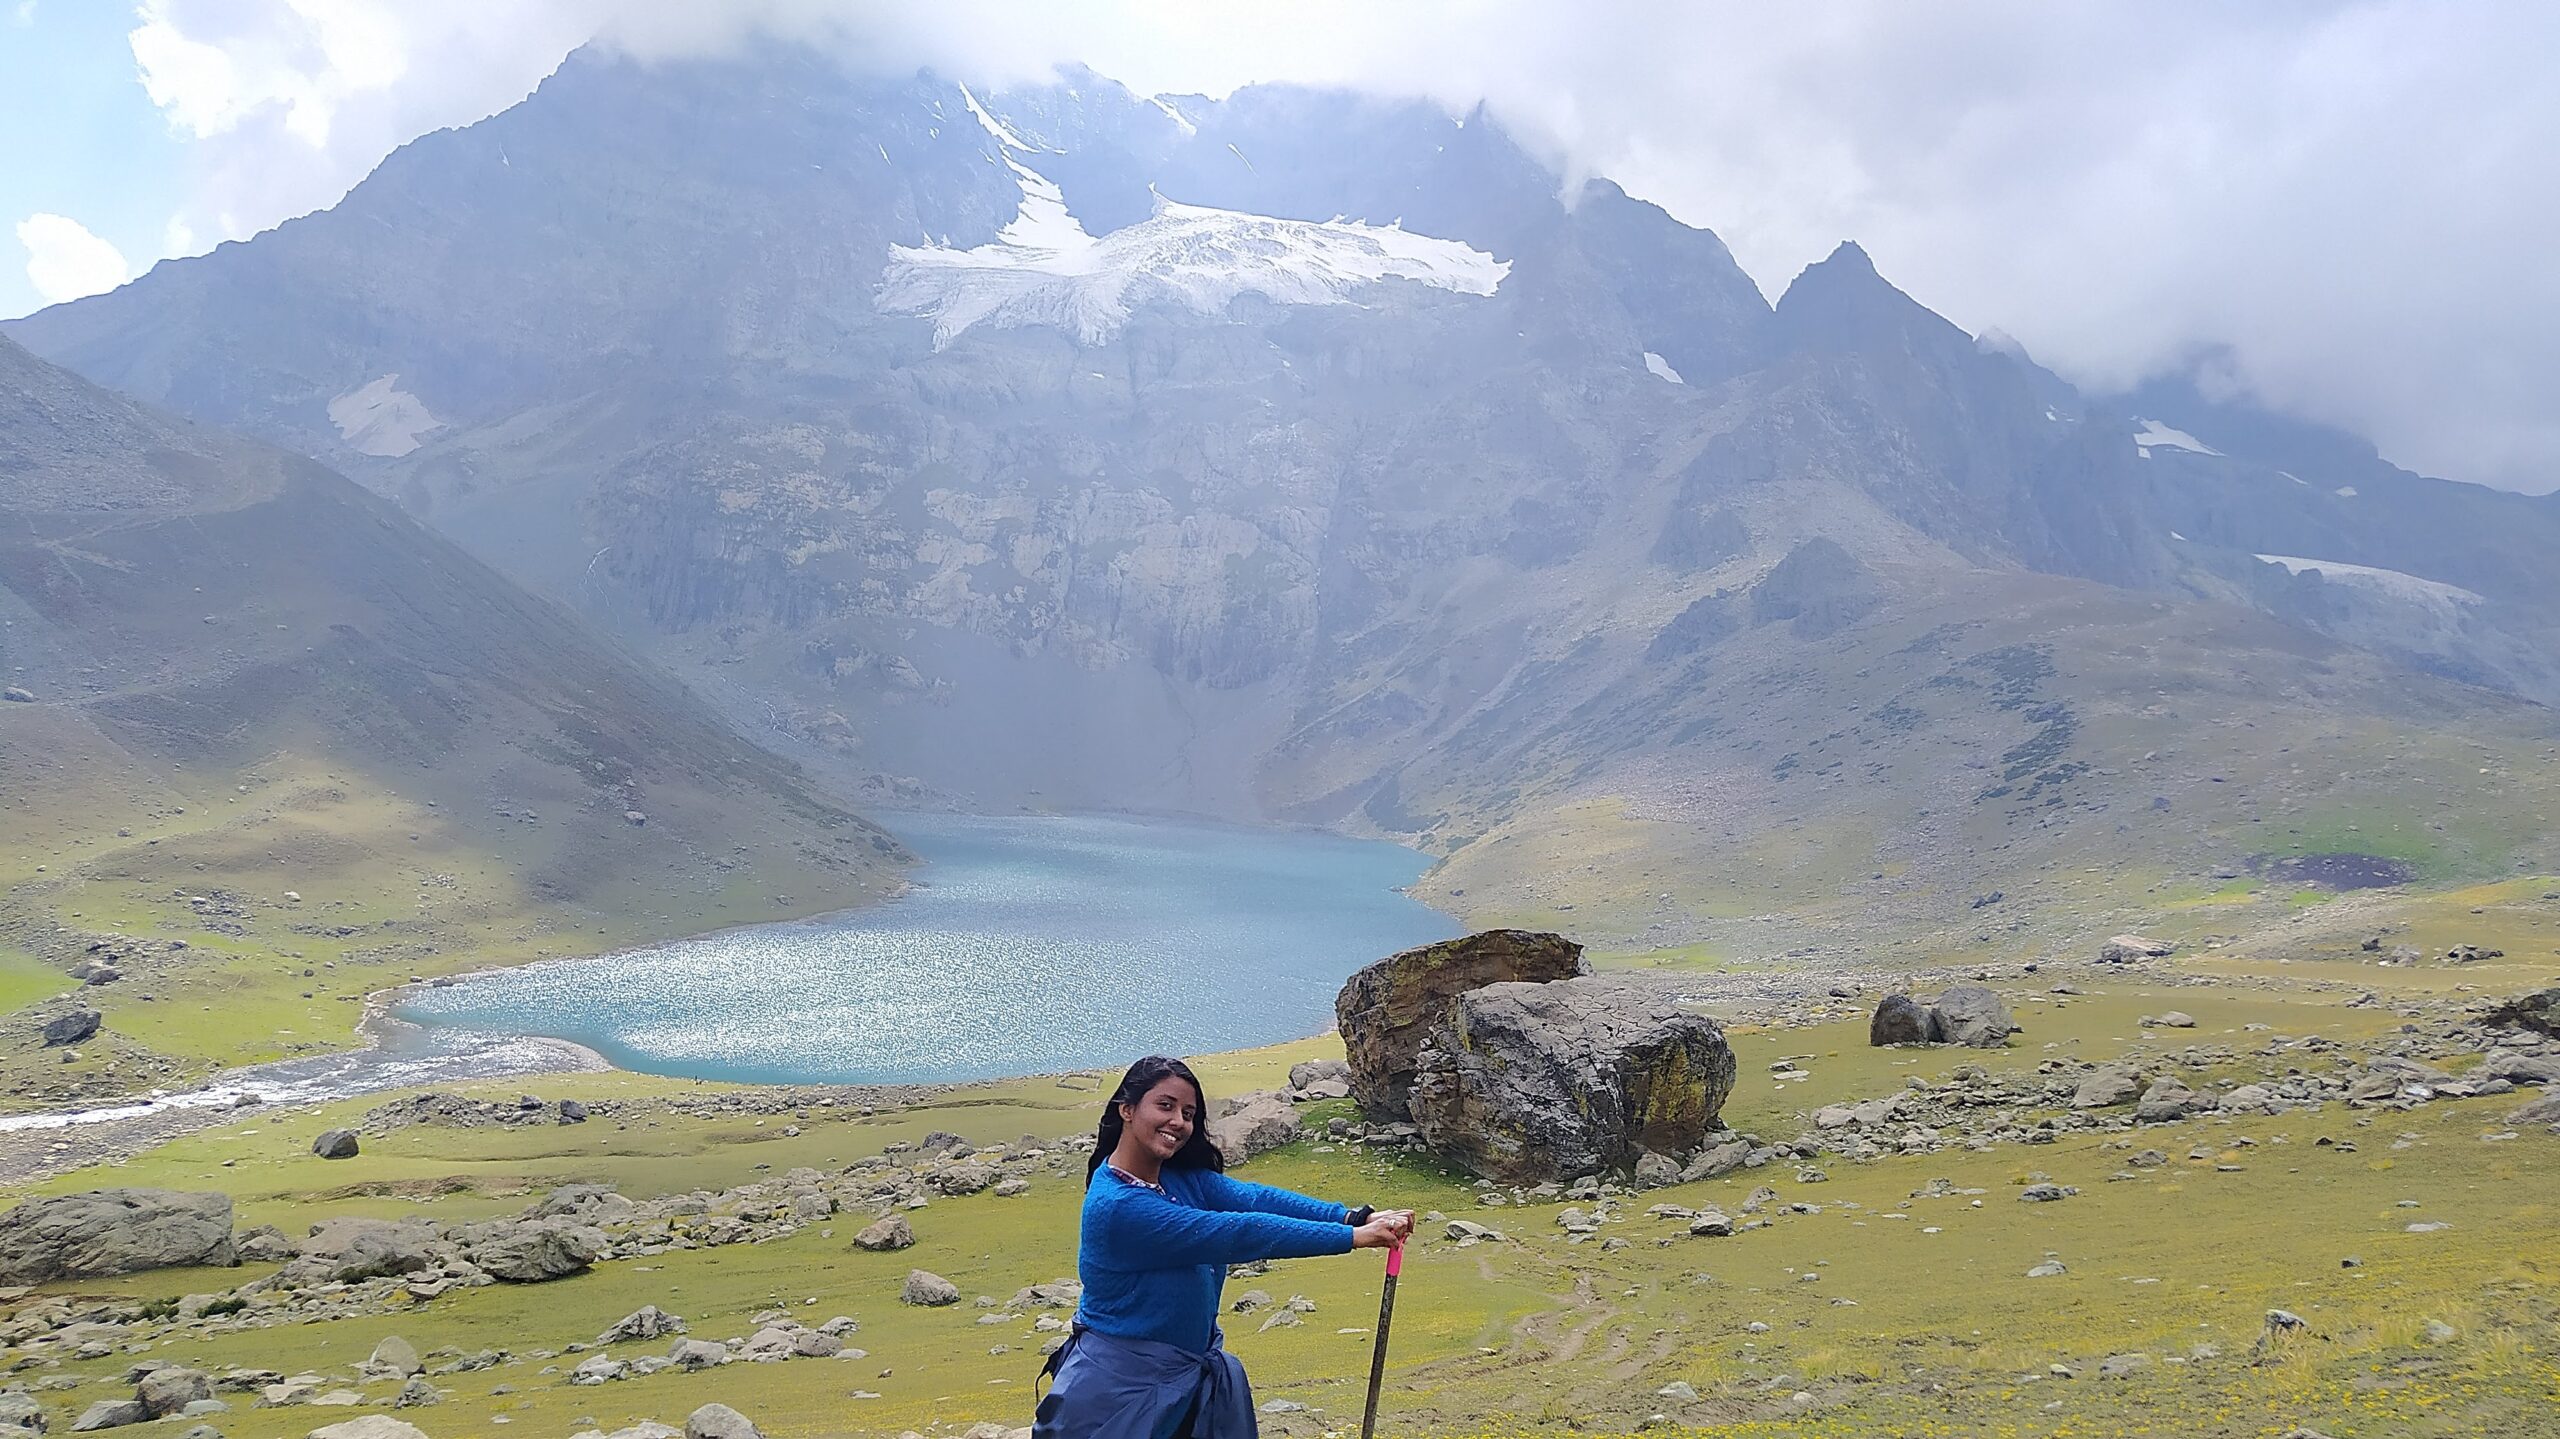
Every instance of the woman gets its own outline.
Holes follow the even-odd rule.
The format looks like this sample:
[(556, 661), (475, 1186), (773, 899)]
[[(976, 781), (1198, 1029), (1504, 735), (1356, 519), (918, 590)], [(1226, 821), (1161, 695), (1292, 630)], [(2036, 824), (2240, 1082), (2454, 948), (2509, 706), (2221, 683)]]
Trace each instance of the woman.
[(1193, 1072), (1180, 1060), (1150, 1055), (1131, 1066), (1103, 1110), (1089, 1166), (1078, 1262), (1083, 1291), (1075, 1326), (1045, 1371), (1056, 1377), (1034, 1416), (1036, 1439), (1248, 1439), (1259, 1431), (1242, 1364), (1224, 1351), (1216, 1317), (1227, 1264), (1400, 1246), (1411, 1233), (1412, 1213), (1345, 1206), (1224, 1176), (1222, 1158), (1203, 1131), (1205, 1099)]

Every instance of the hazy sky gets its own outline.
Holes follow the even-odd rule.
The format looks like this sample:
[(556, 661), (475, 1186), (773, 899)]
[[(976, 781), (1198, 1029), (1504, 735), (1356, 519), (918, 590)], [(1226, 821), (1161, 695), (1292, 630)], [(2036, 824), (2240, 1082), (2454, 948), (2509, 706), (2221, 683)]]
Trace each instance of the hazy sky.
[(732, 43), (749, 27), (797, 33), (871, 67), (934, 69), (994, 85), (1076, 58), (1143, 91), (1225, 91), (1260, 78), (1328, 82), (1491, 104), (1498, 118), (1571, 175), (1604, 174), (1721, 235), (1770, 294), (1843, 237), (1862, 241), (1889, 278), (1969, 329), (2001, 328), (2076, 381), (2124, 385), (2206, 345), (2229, 344), (2242, 381), (2270, 405), (2372, 434), (2392, 457), (2419, 469), (2537, 491), (2560, 487), (2560, 272), (2549, 258), (2560, 213), (2559, 5), (2530, 0), (2053, 4), (2033, 0), (1727, 4), (1529, 0), (1093, 0), (937, 0), (933, 5), (777, 0), (0, 0), (0, 316), (112, 286), (165, 256), (195, 252), (333, 202), (396, 144), (513, 104), (576, 45), (597, 37), (650, 55), (681, 56)]

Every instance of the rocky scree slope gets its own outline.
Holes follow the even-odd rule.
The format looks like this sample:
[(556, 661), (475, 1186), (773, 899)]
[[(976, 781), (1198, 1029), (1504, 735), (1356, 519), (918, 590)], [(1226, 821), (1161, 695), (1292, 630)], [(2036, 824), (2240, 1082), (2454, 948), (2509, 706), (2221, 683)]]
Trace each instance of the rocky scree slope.
[[(2490, 871), (2548, 852), (2552, 578), (2560, 505), (2405, 475), (2344, 439), (2166, 388), (2116, 402), (2082, 395), (2003, 340), (1970, 336), (1892, 287), (1854, 244), (1804, 272), (1772, 306), (1716, 239), (1601, 181), (1570, 195), (1489, 116), (1282, 86), (1149, 100), (1093, 74), (986, 98), (927, 74), (881, 81), (783, 51), (649, 68), (582, 52), (517, 108), (403, 148), (338, 207), (16, 325), (13, 334), (99, 380), (328, 455), (498, 565), (672, 662), (713, 700), (805, 756), (979, 805), (1156, 806), (1386, 833), (1453, 855), (1432, 897), (1474, 916), (1550, 924), (1562, 902), (1594, 939), (1777, 948), (1918, 933), (1948, 944), (2002, 937), (2071, 873), (2164, 884), (2378, 830), (2430, 872)], [(2017, 906), (1985, 921), (1970, 901), (1996, 888)], [(2409, 808), (2425, 787), (2464, 822)]]

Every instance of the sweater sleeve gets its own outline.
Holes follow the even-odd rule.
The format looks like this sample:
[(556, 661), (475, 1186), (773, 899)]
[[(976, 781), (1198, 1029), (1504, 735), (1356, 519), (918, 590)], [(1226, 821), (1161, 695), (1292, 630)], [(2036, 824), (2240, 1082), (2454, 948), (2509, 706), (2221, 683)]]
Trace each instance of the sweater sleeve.
[(1225, 1211), (1244, 1211), (1278, 1215), (1330, 1223), (1346, 1223), (1349, 1207), (1280, 1188), (1231, 1178), (1220, 1172), (1205, 1170), (1198, 1175), (1205, 1207)]
[(1129, 1191), (1098, 1207), (1099, 1236), (1105, 1260), (1114, 1267), (1135, 1270), (1162, 1269), (1344, 1253), (1352, 1249), (1352, 1229), (1337, 1217), (1327, 1221), (1270, 1213), (1192, 1208), (1146, 1191)]

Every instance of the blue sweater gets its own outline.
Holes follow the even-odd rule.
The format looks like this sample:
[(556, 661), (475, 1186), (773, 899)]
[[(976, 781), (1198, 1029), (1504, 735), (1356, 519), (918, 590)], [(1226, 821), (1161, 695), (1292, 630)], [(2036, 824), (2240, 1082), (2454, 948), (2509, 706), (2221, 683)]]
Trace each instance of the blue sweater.
[(1217, 1313), (1227, 1264), (1349, 1252), (1353, 1235), (1345, 1207), (1282, 1189), (1235, 1180), (1212, 1170), (1165, 1168), (1159, 1178), (1170, 1198), (1120, 1178), (1108, 1165), (1094, 1172), (1083, 1203), (1078, 1268), (1084, 1288), (1078, 1317), (1089, 1328), (1118, 1338), (1154, 1340), (1194, 1351), (1207, 1350)]

